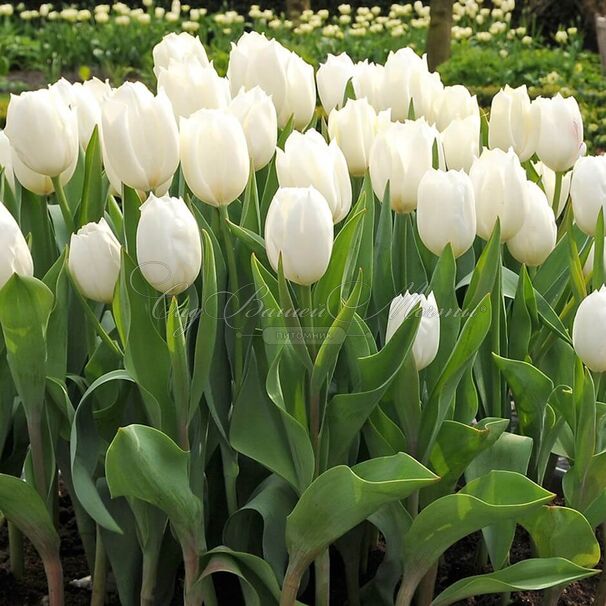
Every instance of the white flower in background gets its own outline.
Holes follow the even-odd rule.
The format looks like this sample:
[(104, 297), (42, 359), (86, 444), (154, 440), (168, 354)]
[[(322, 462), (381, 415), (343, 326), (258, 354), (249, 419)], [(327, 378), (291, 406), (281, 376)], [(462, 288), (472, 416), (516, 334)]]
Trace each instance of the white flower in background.
[(383, 199), (388, 182), (391, 208), (397, 213), (409, 213), (417, 207), (417, 191), (421, 180), (427, 171), (431, 170), (433, 165), (434, 147), (437, 147), (439, 168), (445, 168), (443, 151), (438, 131), (423, 119), (401, 123), (392, 123), (376, 137), (370, 155), (369, 169), (372, 186), (375, 194), (379, 200)]
[(393, 299), (390, 306), (386, 334), (386, 343), (390, 340), (401, 325), (417, 305), (421, 305), (417, 311), (421, 316), (419, 327), (412, 347), (412, 351), (417, 370), (421, 370), (429, 365), (435, 358), (439, 349), (440, 335), (440, 316), (434, 293), (430, 292), (428, 296), (407, 291), (404, 295), (399, 295)]
[(141, 272), (150, 285), (160, 292), (173, 295), (183, 292), (194, 282), (200, 271), (202, 259), (202, 252), (200, 234), (195, 218), (182, 199), (167, 196), (157, 197), (152, 194), (140, 208), (141, 215), (137, 229), (136, 240), (137, 258)]
[(182, 62), (171, 59), (167, 68), (159, 67), (157, 71), (158, 90), (164, 91), (171, 103), (176, 117), (188, 117), (196, 111), (203, 108), (218, 109), (227, 107), (231, 99), (229, 83), (227, 79), (219, 77), (212, 64), (202, 65), (197, 61)]
[(335, 108), (339, 109), (343, 106), (343, 102), (348, 81), (353, 77), (354, 71), (354, 64), (350, 57), (345, 53), (337, 55), (328, 54), (326, 61), (319, 66), (316, 75), (316, 79), (319, 96), (323, 107), (327, 115)]
[(527, 180), (526, 189), (526, 215), (522, 226), (514, 236), (507, 241), (507, 247), (514, 258), (520, 262), (532, 267), (543, 264), (555, 247), (557, 238), (557, 227), (554, 215), (548, 200), (539, 186)]
[(258, 170), (268, 164), (272, 158), (276, 148), (278, 128), (276, 111), (270, 97), (259, 86), (246, 91), (242, 89), (232, 100), (229, 106), (229, 110), (239, 121), (243, 129), (247, 142), (249, 155), (253, 163), (254, 169)]
[(595, 372), (606, 372), (606, 285), (598, 290), (593, 292), (580, 303), (573, 323), (572, 338), (575, 351), (588, 368)]
[(206, 52), (199, 38), (193, 36), (185, 32), (177, 34), (173, 32), (166, 35), (153, 49), (154, 72), (157, 78), (160, 68), (168, 69), (171, 60), (186, 63), (191, 61), (195, 61), (204, 67), (209, 64)]
[(78, 122), (76, 114), (64, 101), (62, 97), (54, 91), (47, 88), (11, 96), (7, 114), (5, 133), (19, 158), (30, 170), (51, 177), (56, 177), (67, 170), (78, 156)]
[(351, 207), (352, 199), (352, 189), (345, 157), (334, 139), (329, 145), (318, 131), (311, 129), (304, 134), (294, 131), (287, 140), (283, 151), (278, 148), (276, 160), (276, 170), (280, 187), (304, 187), (313, 186), (326, 199), (331, 211), (334, 223), (338, 223), (345, 218)]
[[(550, 205), (553, 207), (553, 200), (555, 195), (556, 183), (556, 173), (540, 161), (533, 164), (535, 170), (540, 177), (542, 185)], [(568, 171), (562, 177), (560, 193), (556, 217), (559, 217), (563, 211), (570, 194), (572, 171)]]
[(0, 202), (0, 288), (2, 288), (14, 273), (23, 276), (33, 276), (33, 261), (26, 241), (15, 219), (4, 205)]
[(103, 303), (112, 303), (114, 289), (119, 275), (121, 259), (121, 245), (103, 217), (98, 223), (91, 222), (83, 226), (75, 233), (71, 235), (68, 263), (69, 271), (79, 290), (84, 296), (92, 300)]
[(278, 269), (281, 256), (285, 278), (299, 285), (309, 285), (318, 281), (326, 272), (331, 256), (334, 236), (332, 215), (326, 199), (313, 187), (299, 188), (278, 188), (269, 208), (265, 226), (265, 244), (268, 258), (274, 270)]
[(500, 219), (501, 241), (506, 241), (513, 237), (522, 226), (526, 215), (526, 174), (513, 150), (505, 151), (498, 149), (491, 150), (485, 149), (481, 155), (473, 164), (470, 170), (470, 175), (473, 184), (476, 204), (477, 234), (486, 241), (490, 238), (497, 220)]
[(589, 156), (578, 159), (574, 166), (570, 188), (570, 193), (575, 221), (581, 230), (590, 236), (595, 234), (600, 209), (603, 208), (606, 220), (606, 156)]
[(385, 75), (385, 69), (383, 65), (370, 62), (366, 60), (355, 64), (352, 82), (356, 98), (359, 99), (366, 98), (370, 104), (378, 112), (386, 108), (383, 99)]
[(479, 115), (472, 115), (465, 118), (453, 120), (441, 133), (441, 139), (444, 151), (445, 161), (448, 169), (469, 171), (474, 161), (480, 155), (480, 141), (481, 123)]
[(436, 97), (432, 109), (433, 119), (439, 131), (443, 131), (453, 120), (465, 118), (469, 116), (479, 115), (479, 108), (476, 96), (472, 96), (466, 87), (459, 85), (445, 87)]

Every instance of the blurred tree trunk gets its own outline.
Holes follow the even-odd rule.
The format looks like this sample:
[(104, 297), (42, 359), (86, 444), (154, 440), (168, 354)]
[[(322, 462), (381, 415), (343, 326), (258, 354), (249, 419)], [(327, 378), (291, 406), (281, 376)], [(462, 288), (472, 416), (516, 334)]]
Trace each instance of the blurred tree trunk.
[(430, 71), (435, 71), (438, 65), (446, 61), (450, 57), (451, 49), (451, 33), (453, 8), (454, 0), (431, 0), (430, 9), (430, 24), (427, 35), (426, 49), (428, 57), (428, 63)]
[(298, 20), (303, 11), (310, 9), (311, 5), (310, 0), (286, 0), (286, 13), (288, 18), (292, 20)]

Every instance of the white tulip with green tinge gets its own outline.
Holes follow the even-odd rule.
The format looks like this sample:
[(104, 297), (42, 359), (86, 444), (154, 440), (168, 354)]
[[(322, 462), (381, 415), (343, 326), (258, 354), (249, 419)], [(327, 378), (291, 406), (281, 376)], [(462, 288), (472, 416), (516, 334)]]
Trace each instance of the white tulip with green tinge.
[(587, 235), (595, 235), (599, 213), (602, 208), (606, 217), (606, 156), (591, 156), (581, 158), (576, 162), (572, 174), (570, 192), (574, 217), (577, 224)]
[(15, 219), (4, 205), (0, 202), (0, 288), (2, 288), (14, 273), (23, 276), (33, 276), (33, 260), (26, 241)]
[(595, 372), (606, 372), (606, 285), (597, 291), (594, 291), (583, 300), (579, 306), (573, 323), (572, 338), (575, 351), (588, 368)]

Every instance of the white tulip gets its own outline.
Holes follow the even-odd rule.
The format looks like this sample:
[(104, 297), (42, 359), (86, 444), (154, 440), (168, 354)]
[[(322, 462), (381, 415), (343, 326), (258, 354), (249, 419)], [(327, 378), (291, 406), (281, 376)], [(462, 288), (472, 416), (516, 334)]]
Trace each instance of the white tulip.
[(606, 372), (606, 285), (598, 290), (591, 293), (580, 303), (573, 323), (572, 338), (575, 351), (588, 368), (595, 372)]
[(554, 215), (546, 196), (539, 186), (527, 180), (526, 189), (526, 216), (522, 226), (514, 236), (507, 241), (507, 247), (514, 258), (520, 262), (532, 267), (541, 265), (551, 253), (555, 247), (557, 239), (557, 227)]
[(195, 61), (204, 67), (209, 64), (206, 52), (199, 38), (193, 36), (185, 32), (177, 34), (173, 32), (168, 34), (157, 44), (153, 47), (154, 72), (157, 78), (161, 68), (167, 69), (171, 60), (182, 62), (186, 62)]
[(440, 335), (440, 316), (434, 294), (430, 292), (428, 296), (407, 292), (403, 295), (398, 295), (391, 302), (386, 332), (386, 342), (390, 340), (400, 326), (413, 310), (416, 305), (421, 304), (417, 313), (421, 314), (420, 324), (412, 347), (412, 351), (417, 370), (421, 370), (429, 365), (435, 358), (439, 349)]
[(46, 89), (12, 95), (7, 114), (5, 133), (19, 158), (31, 171), (51, 177), (56, 177), (67, 170), (78, 156), (78, 123), (76, 113), (72, 111), (57, 92)]
[(98, 223), (89, 223), (80, 228), (77, 233), (71, 234), (68, 264), (69, 271), (79, 290), (85, 297), (101, 303), (112, 303), (114, 290), (119, 275), (121, 259), (121, 245), (103, 217)]
[(312, 186), (322, 194), (328, 203), (332, 214), (334, 223), (340, 222), (350, 210), (352, 201), (352, 189), (345, 157), (334, 140), (329, 145), (318, 131), (311, 129), (304, 134), (294, 131), (287, 139), (284, 150), (277, 149), (276, 167), (280, 187), (303, 187)]
[(248, 147), (248, 152), (256, 171), (268, 164), (274, 155), (277, 141), (277, 114), (270, 97), (260, 87), (255, 87), (247, 91), (241, 90), (232, 100), (229, 106), (229, 110), (239, 121), (243, 129)]
[(113, 90), (108, 80), (103, 81), (95, 77), (94, 77), (83, 82), (82, 86), (94, 96), (99, 106), (102, 106), (105, 100), (112, 94)]
[(355, 100), (349, 99), (343, 108), (339, 110), (335, 109), (328, 116), (328, 130), (331, 140), (335, 140), (345, 156), (350, 174), (354, 176), (363, 176), (368, 167), (370, 151), (380, 127), (381, 119), (366, 98)]
[[(385, 107), (391, 108), (391, 116), (394, 121), (403, 121), (408, 118), (412, 95), (411, 86), (411, 80), (418, 76), (416, 72), (420, 72), (422, 78), (428, 71), (425, 57), (421, 58), (410, 47), (403, 47), (394, 52), (390, 52), (385, 64), (383, 99)], [(422, 111), (416, 116), (421, 117)]]
[(444, 88), (438, 73), (422, 69), (415, 69), (411, 74), (409, 82), (409, 90), (414, 109), (415, 118), (425, 117), (429, 123), (435, 123), (434, 112), (434, 107), (441, 96), (443, 92)]
[(354, 71), (354, 64), (350, 57), (345, 53), (337, 55), (328, 54), (326, 61), (319, 66), (316, 75), (316, 79), (319, 96), (323, 107), (327, 115), (335, 108), (339, 109), (343, 106), (343, 102), (348, 81), (353, 77)]
[(0, 167), (3, 171), (3, 174), (10, 188), (14, 192), (15, 190), (15, 181), (12, 158), (13, 152), (8, 138), (2, 129), (0, 131)]
[(268, 257), (273, 269), (278, 271), (279, 261), (281, 255), (284, 274), (289, 281), (302, 285), (310, 285), (320, 279), (328, 269), (333, 243), (333, 219), (327, 202), (321, 194), (311, 186), (306, 188), (279, 188), (270, 205), (265, 224), (265, 244)]
[(180, 124), (181, 165), (184, 178), (192, 191), (202, 201), (216, 207), (228, 205), (241, 195), (245, 188), (249, 178), (250, 166), (246, 137), (238, 119), (226, 110), (212, 109), (201, 109), (189, 118), (182, 118)]
[(479, 115), (479, 108), (476, 96), (472, 96), (466, 87), (460, 85), (446, 86), (436, 98), (432, 109), (433, 117), (438, 130), (443, 131), (454, 119), (462, 119), (470, 116)]
[[(587, 279), (594, 270), (594, 266), (595, 244), (592, 242), (588, 256), (583, 267), (583, 274)], [(605, 273), (606, 271), (606, 254), (604, 254), (603, 262)], [(606, 250), (606, 237), (604, 240), (604, 250)]]
[(2, 288), (13, 274), (17, 274), (23, 276), (33, 276), (33, 261), (26, 241), (15, 219), (4, 205), (0, 202), (0, 288)]
[(197, 110), (204, 108), (215, 109), (227, 107), (231, 99), (228, 79), (219, 77), (212, 64), (202, 65), (196, 61), (182, 62), (171, 59), (167, 68), (159, 67), (157, 72), (158, 90), (163, 90), (171, 102), (176, 118), (188, 117)]
[(522, 162), (526, 161), (534, 154), (536, 144), (532, 124), (531, 101), (525, 84), (516, 88), (512, 88), (507, 85), (492, 99), (489, 127), (489, 148), (499, 148), (505, 151), (512, 147)]
[[(556, 183), (556, 173), (542, 162), (539, 161), (533, 164), (535, 170), (541, 178), (541, 182), (549, 203), (553, 207), (553, 200), (555, 195)], [(562, 213), (568, 200), (570, 193), (572, 175), (572, 171), (567, 171), (562, 177), (560, 193), (556, 217), (559, 217)]]
[(475, 159), (479, 156), (480, 150), (480, 117), (477, 115), (472, 115), (465, 118), (453, 120), (441, 133), (441, 139), (444, 151), (446, 165), (449, 169), (469, 171)]
[(571, 168), (582, 153), (583, 145), (583, 122), (577, 101), (572, 97), (564, 98), (558, 93), (555, 97), (551, 98), (538, 97), (532, 104), (531, 124), (536, 147), (536, 152), (540, 160), (554, 171), (562, 172)]
[(526, 214), (526, 174), (513, 150), (506, 152), (499, 149), (490, 150), (485, 149), (482, 154), (473, 164), (470, 170), (470, 176), (473, 182), (476, 205), (477, 232), (480, 237), (486, 240), (490, 238), (497, 220), (500, 219), (501, 241), (507, 241), (515, 235), (523, 224)]
[(242, 88), (248, 90), (258, 86), (271, 96), (277, 112), (279, 126), (284, 127), (292, 116), (295, 128), (300, 129), (308, 125), (313, 115), (315, 109), (316, 93), (313, 67), (295, 53), (290, 51), (274, 40), (268, 40), (264, 35), (253, 32), (243, 34), (236, 44), (232, 44), (227, 75), (230, 82), (232, 94), (236, 94)]
[(447, 172), (432, 169), (427, 171), (421, 180), (418, 189), (417, 226), (421, 240), (430, 251), (439, 256), (447, 244), (451, 245), (455, 257), (459, 257), (471, 247), (475, 239), (476, 233), (476, 216), (473, 186), (470, 177), (463, 171), (458, 172), (451, 170)]
[(132, 188), (143, 191), (153, 191), (171, 179), (179, 164), (179, 140), (177, 126), (169, 99), (162, 91), (155, 97), (141, 82), (133, 83), (127, 82), (120, 87), (105, 102), (102, 108), (102, 145), (104, 162), (110, 165), (119, 181)]
[(379, 200), (383, 199), (388, 182), (392, 209), (399, 213), (409, 213), (417, 207), (417, 191), (421, 180), (427, 171), (432, 170), (434, 146), (437, 146), (439, 167), (444, 168), (444, 158), (439, 133), (423, 119), (391, 124), (377, 136), (370, 154), (369, 168), (372, 187)]
[(383, 65), (366, 61), (355, 63), (354, 72), (352, 79), (353, 88), (357, 99), (366, 98), (377, 112), (385, 109), (385, 104), (383, 99), (385, 84), (385, 69)]
[(574, 217), (577, 224), (587, 235), (595, 235), (600, 208), (603, 209), (606, 221), (606, 156), (582, 157), (576, 162), (572, 173), (570, 192)]
[(137, 257), (140, 269), (144, 277), (150, 285), (160, 292), (173, 295), (183, 292), (193, 283), (200, 272), (202, 257), (200, 234), (195, 218), (182, 199), (167, 196), (157, 197), (152, 194), (140, 208), (141, 215), (137, 229), (136, 240)]

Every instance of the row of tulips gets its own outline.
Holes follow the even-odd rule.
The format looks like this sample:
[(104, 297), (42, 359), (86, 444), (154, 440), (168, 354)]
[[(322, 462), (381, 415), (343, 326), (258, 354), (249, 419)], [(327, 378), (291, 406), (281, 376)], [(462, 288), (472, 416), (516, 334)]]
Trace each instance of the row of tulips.
[[(338, 553), (344, 562), (349, 604), (447, 605), (477, 594), (545, 589), (545, 604), (556, 604), (565, 585), (596, 574), (601, 551), (594, 530), (606, 521), (605, 382), (604, 214), (605, 159), (584, 156), (583, 125), (575, 99), (529, 99), (525, 88), (498, 92), (488, 121), (462, 86), (446, 87), (410, 49), (399, 50), (382, 66), (330, 56), (315, 75), (309, 64), (274, 41), (251, 32), (232, 46), (227, 80), (218, 77), (197, 38), (170, 34), (153, 50), (158, 94), (135, 82), (114, 89), (97, 80), (71, 85), (65, 81), (11, 98), (1, 149), (0, 274), (0, 509), (10, 524), (11, 566), (21, 572), (20, 532), (31, 539), (46, 566), (51, 606), (63, 602), (63, 582), (55, 517), (59, 477), (69, 492), (92, 575), (92, 604), (103, 604), (109, 568), (123, 604), (169, 604), (183, 562), (183, 601), (189, 606), (221, 603), (213, 573), (236, 575), (246, 604), (292, 606), (312, 593), (318, 606), (329, 604), (331, 567)], [(434, 595), (439, 560), (455, 542), (481, 529), (479, 556), (491, 565)], [(512, 564), (509, 554), (519, 525), (532, 537), (532, 557)], [(368, 575), (367, 561), (382, 534), (386, 553), (374, 575)], [(569, 463), (561, 484), (565, 506), (552, 506), (554, 484), (564, 459)], [(316, 85), (324, 111), (316, 110)]]

